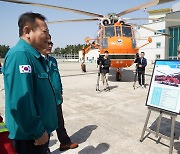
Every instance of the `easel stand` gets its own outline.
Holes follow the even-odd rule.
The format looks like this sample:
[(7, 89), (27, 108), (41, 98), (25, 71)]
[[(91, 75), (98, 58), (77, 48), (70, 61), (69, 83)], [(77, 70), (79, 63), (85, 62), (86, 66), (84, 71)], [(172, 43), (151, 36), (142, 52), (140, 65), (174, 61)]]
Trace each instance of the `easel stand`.
[[(144, 138), (145, 140), (144, 135), (146, 130), (147, 132), (155, 134), (156, 137), (164, 138), (168, 140), (170, 140), (169, 154), (172, 154), (173, 150), (174, 143), (174, 139), (175, 123), (175, 118), (178, 116), (175, 114), (163, 111), (160, 111), (159, 109), (159, 111), (149, 107), (148, 110), (149, 110), (147, 116), (144, 126), (140, 140), (140, 142), (143, 142)], [(169, 115), (171, 118), (171, 132), (170, 137), (168, 137), (159, 133), (160, 126), (162, 117), (162, 114)], [(160, 114), (158, 118), (157, 127), (156, 126), (156, 131), (151, 130), (148, 128), (147, 127), (148, 122), (150, 117), (151, 111), (159, 112)]]

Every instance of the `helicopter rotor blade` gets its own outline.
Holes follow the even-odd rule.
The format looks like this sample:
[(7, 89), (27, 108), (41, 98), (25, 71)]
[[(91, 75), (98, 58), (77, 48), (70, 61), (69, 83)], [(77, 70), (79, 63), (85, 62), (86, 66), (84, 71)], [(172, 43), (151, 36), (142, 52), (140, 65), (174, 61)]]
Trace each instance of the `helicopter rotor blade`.
[(175, 38), (174, 37), (168, 34), (155, 30), (148, 27), (147, 27), (140, 25), (139, 24), (140, 27), (146, 29), (150, 31), (155, 32), (158, 34), (160, 34), (171, 38)]
[(167, 37), (174, 38), (174, 37), (168, 34), (155, 30), (148, 27), (146, 27), (142, 25), (132, 24), (134, 26), (138, 26), (142, 28), (150, 31), (155, 32), (158, 34), (160, 34)]
[(101, 20), (98, 18), (90, 18), (88, 19), (76, 19), (70, 20), (66, 20), (52, 21), (46, 23), (48, 24), (55, 24), (59, 23), (72, 22), (89, 22)]
[[(144, 37), (140, 37), (139, 40), (147, 40), (149, 37), (154, 38), (159, 37), (159, 35), (154, 35), (156, 36), (151, 35), (153, 36)], [(138, 39), (137, 37), (136, 39)]]
[(75, 9), (68, 8), (57, 6), (45, 4), (38, 3), (28, 2), (17, 0), (0, 0), (0, 1), (13, 3), (22, 4), (34, 6), (38, 6), (41, 7), (54, 9), (59, 10), (69, 11), (70, 12), (77, 13), (90, 16), (95, 17), (101, 17), (102, 19), (103, 15), (89, 12)]
[(180, 19), (173, 19), (159, 18), (124, 18), (122, 19), (129, 20), (148, 20), (161, 21), (174, 22), (180, 22)]
[(152, 6), (161, 4), (174, 1), (176, 0), (151, 0), (151, 1), (141, 5), (128, 9), (117, 14), (116, 15), (120, 17), (120, 16), (133, 12), (138, 10), (147, 8)]

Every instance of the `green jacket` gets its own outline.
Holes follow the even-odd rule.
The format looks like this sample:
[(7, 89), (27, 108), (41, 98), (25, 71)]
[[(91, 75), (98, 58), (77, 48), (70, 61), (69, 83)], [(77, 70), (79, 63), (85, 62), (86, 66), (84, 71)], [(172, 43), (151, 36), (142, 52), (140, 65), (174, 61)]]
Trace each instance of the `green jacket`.
[(5, 109), (6, 125), (10, 133), (9, 137), (10, 139), (25, 140), (33, 140), (41, 137), (45, 129), (49, 134), (56, 129), (58, 125), (57, 111), (56, 106), (55, 96), (48, 75), (45, 71), (41, 63), (42, 59), (43, 59), (37, 50), (36, 50), (25, 41), (22, 39), (20, 39), (16, 46), (10, 49), (6, 55), (3, 67), (4, 80), (5, 92)]
[(46, 57), (48, 58), (44, 57), (44, 62), (46, 66), (46, 71), (49, 75), (52, 86), (55, 94), (56, 100), (57, 105), (63, 104), (62, 103), (62, 98), (61, 96), (63, 92), (62, 91), (62, 86), (61, 79), (59, 71), (57, 62), (55, 58), (50, 56)]

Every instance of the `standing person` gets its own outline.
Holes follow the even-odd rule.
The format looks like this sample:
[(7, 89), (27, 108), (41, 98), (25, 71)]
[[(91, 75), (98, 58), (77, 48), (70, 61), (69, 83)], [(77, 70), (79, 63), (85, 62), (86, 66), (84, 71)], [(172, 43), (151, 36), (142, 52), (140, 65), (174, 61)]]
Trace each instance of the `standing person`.
[(144, 88), (145, 82), (145, 67), (147, 66), (147, 62), (146, 58), (144, 58), (145, 53), (143, 52), (141, 52), (140, 55), (140, 57), (137, 61), (137, 65), (138, 77), (139, 85), (143, 87), (141, 88)]
[(41, 54), (37, 52), (47, 48), (47, 44), (49, 37), (49, 31), (47, 25), (45, 21), (46, 18), (40, 14), (36, 13), (28, 12), (21, 15), (18, 22), (19, 30), (19, 36), (20, 38), (18, 42), (15, 46), (9, 50), (5, 58), (3, 68), (5, 91), (5, 109), (6, 125), (10, 133), (8, 138), (12, 139), (15, 148), (18, 154), (45, 154), (47, 153), (49, 137), (48, 135), (57, 128), (58, 122), (56, 104), (54, 93), (49, 80), (48, 75), (45, 71), (41, 63), (42, 59)]
[(139, 53), (136, 53), (136, 57), (135, 58), (134, 63), (138, 63), (138, 61), (140, 57), (139, 58)]
[(136, 66), (136, 73), (135, 78), (137, 76), (138, 70), (138, 63), (140, 58), (139, 53), (136, 53), (136, 56), (134, 62), (136, 64), (135, 68)]
[(134, 61), (136, 70), (135, 71), (134, 82), (133, 86), (135, 90), (135, 88), (136, 83), (138, 72), (138, 63), (140, 56), (139, 58), (139, 53), (136, 53), (135, 60)]
[(99, 59), (98, 59), (97, 63), (98, 63), (99, 66), (100, 64), (100, 70), (101, 78), (103, 83), (104, 89), (104, 91), (107, 91), (109, 87), (108, 86), (108, 82), (109, 68), (111, 64), (111, 62), (109, 58), (109, 53), (110, 52), (106, 51), (103, 53), (105, 54), (103, 58)]
[(59, 150), (62, 151), (70, 149), (73, 149), (78, 147), (78, 144), (76, 143), (72, 143), (70, 138), (67, 133), (64, 125), (64, 121), (62, 109), (63, 97), (63, 91), (62, 86), (61, 79), (59, 71), (57, 62), (55, 58), (48, 55), (50, 54), (52, 50), (53, 44), (51, 41), (51, 35), (50, 38), (48, 41), (48, 48), (42, 51), (41, 54), (45, 55), (44, 56), (44, 61), (47, 73), (49, 74), (50, 80), (54, 90), (56, 99), (58, 115), (58, 127), (56, 130), (59, 142), (60, 142), (60, 146)]

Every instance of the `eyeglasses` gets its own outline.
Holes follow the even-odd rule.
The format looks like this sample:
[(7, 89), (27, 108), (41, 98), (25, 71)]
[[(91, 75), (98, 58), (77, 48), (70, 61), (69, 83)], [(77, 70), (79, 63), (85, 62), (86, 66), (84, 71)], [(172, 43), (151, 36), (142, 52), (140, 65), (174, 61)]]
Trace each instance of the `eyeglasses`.
[(53, 43), (52, 42), (48, 42), (48, 46), (49, 45), (53, 46)]

